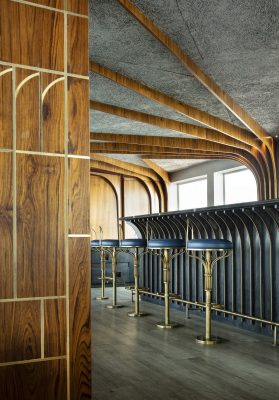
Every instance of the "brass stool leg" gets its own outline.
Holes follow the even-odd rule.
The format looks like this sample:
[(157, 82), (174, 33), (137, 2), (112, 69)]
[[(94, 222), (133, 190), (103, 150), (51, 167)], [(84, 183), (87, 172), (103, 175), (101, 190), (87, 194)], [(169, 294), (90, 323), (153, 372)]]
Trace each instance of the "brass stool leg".
[(112, 305), (107, 305), (106, 307), (110, 309), (119, 308), (123, 307), (123, 305), (121, 305), (117, 304), (117, 295), (116, 276), (116, 267), (117, 263), (116, 256), (116, 250), (117, 249), (113, 248), (112, 253), (112, 269), (113, 287), (113, 301)]
[(134, 260), (134, 270), (135, 288), (134, 295), (135, 311), (127, 314), (130, 317), (142, 317), (148, 315), (145, 313), (141, 313), (139, 310), (139, 261), (138, 248), (135, 249)]
[(166, 249), (164, 249), (163, 256), (163, 274), (164, 288), (165, 318), (164, 322), (161, 322), (157, 324), (156, 323), (157, 327), (164, 329), (170, 329), (178, 326), (179, 325), (170, 321), (169, 297), (169, 282), (170, 260), (170, 250)]
[(101, 296), (96, 297), (96, 300), (105, 300), (109, 299), (109, 298), (105, 296), (105, 253), (103, 249), (102, 249), (100, 253), (101, 271)]
[(212, 282), (212, 261), (211, 252), (207, 250), (206, 255), (206, 259), (204, 267), (205, 284), (206, 300), (206, 331), (205, 336), (198, 336), (196, 340), (198, 343), (205, 344), (216, 344), (221, 342), (221, 338), (214, 336), (211, 335), (211, 304)]

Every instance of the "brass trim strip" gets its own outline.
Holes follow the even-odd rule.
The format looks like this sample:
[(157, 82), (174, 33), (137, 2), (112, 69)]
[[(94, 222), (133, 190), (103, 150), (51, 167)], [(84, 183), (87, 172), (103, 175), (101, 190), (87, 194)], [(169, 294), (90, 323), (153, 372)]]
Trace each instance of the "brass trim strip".
[[(23, 64), (19, 64), (10, 62), (0, 61), (0, 65), (8, 66), (10, 67), (11, 66), (22, 69), (32, 70), (34, 71), (48, 73), (56, 75), (64, 76), (64, 72), (62, 71), (48, 69), (37, 67), (32, 66)], [(66, 74), (70, 77), (81, 79), (89, 80), (89, 76), (82, 75), (70, 73)]]
[(1, 148), (0, 151), (2, 153), (10, 153), (8, 152), (12, 153), (14, 151), (11, 149), (7, 149)]
[(45, 315), (44, 304), (44, 300), (42, 300), (40, 301), (40, 305), (41, 323), (41, 358), (45, 358), (45, 328), (44, 323)]
[(81, 238), (85, 237), (84, 238), (88, 237), (91, 238), (91, 234), (68, 234), (68, 238)]
[(35, 301), (48, 300), (65, 299), (67, 299), (66, 298), (65, 294), (64, 296), (49, 296), (39, 297), (21, 298), (18, 297), (14, 298), (10, 298), (0, 299), (0, 303), (18, 302)]
[(90, 156), (80, 155), (74, 155), (70, 154), (69, 153), (68, 158), (86, 159), (89, 160), (92, 158)]
[(50, 89), (52, 87), (58, 83), (62, 81), (65, 81), (65, 77), (61, 77), (59, 78), (58, 78), (49, 84), (42, 93), (41, 100), (42, 104), (43, 102), (45, 97), (47, 93)]
[(45, 362), (57, 360), (61, 360), (66, 359), (66, 356), (59, 356), (57, 357), (40, 358), (34, 359), (26, 360), (10, 362), (2, 363), (0, 363), (0, 367), (3, 367), (17, 365), (31, 364), (32, 363)]
[(17, 87), (15, 92), (15, 96), (17, 97), (21, 88), (30, 80), (38, 76), (39, 78), (40, 73), (38, 72), (36, 72), (28, 76), (24, 79), (21, 82)]
[(33, 151), (17, 150), (16, 149), (16, 153), (19, 154), (24, 154), (35, 155), (39, 155), (55, 157), (60, 157), (64, 158), (65, 156), (64, 154), (58, 153), (51, 153), (47, 152)]
[(8, 68), (8, 69), (1, 71), (0, 72), (0, 77), (1, 77), (6, 74), (13, 71), (13, 68)]
[(12, 200), (13, 208), (13, 267), (13, 297), (17, 299), (17, 206), (16, 202), (17, 198), (16, 177), (16, 137), (17, 139), (16, 130), (16, 69), (17, 68), (13, 67), (12, 78), (12, 99), (13, 109), (12, 116), (13, 142), (12, 147), (13, 145), (12, 168), (12, 190), (13, 196)]
[(48, 10), (57, 12), (62, 13), (67, 13), (67, 14), (83, 18), (87, 19), (89, 18), (87, 15), (75, 13), (70, 11), (65, 10), (43, 5), (35, 3), (25, 0), (11, 0), (11, 1), (24, 4), (27, 5), (33, 6), (38, 8), (42, 8)]

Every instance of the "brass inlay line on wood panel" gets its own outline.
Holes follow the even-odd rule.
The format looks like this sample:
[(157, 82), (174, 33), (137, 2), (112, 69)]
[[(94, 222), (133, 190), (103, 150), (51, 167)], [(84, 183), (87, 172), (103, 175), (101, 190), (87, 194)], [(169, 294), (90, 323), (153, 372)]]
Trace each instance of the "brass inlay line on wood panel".
[[(68, 139), (68, 131), (69, 127), (68, 120), (68, 22), (67, 13), (64, 13), (64, 76), (65, 80), (64, 89), (64, 110), (65, 108), (64, 120), (65, 124), (64, 129), (64, 139), (65, 163), (64, 198), (64, 208), (65, 214), (64, 214), (65, 256), (66, 290), (66, 348), (67, 378), (67, 400), (70, 400), (71, 396), (71, 392), (70, 390), (71, 386), (70, 377), (70, 333), (70, 313), (69, 290), (69, 241), (68, 237), (69, 227), (69, 190), (68, 186), (69, 174), (68, 155), (69, 151), (68, 146), (69, 146)], [(66, 10), (68, 5), (68, 0), (64, 0), (64, 6)]]
[(55, 357), (41, 358), (25, 360), (12, 362), (0, 363), (0, 368), (3, 367), (17, 365), (21, 365), (35, 363), (52, 361), (57, 360), (62, 360), (66, 359), (66, 356), (59, 356)]
[(65, 156), (64, 154), (60, 153), (51, 153), (36, 151), (30, 151), (20, 150), (16, 150), (16, 153), (19, 154), (37, 155), (40, 155), (54, 157), (60, 157), (64, 158)]
[(89, 160), (92, 158), (90, 156), (78, 155), (74, 155), (70, 154), (69, 153), (68, 158), (86, 159)]
[[(64, 72), (59, 71), (55, 70), (41, 68), (28, 65), (14, 63), (2, 61), (0, 61), (0, 65), (9, 66), (13, 65), (11, 66), (18, 68), (30, 70), (52, 74), (63, 76), (64, 76)], [(80, 79), (89, 80), (89, 78), (88, 76), (70, 73), (68, 73), (67, 76)]]
[(0, 151), (2, 153), (10, 153), (14, 151), (11, 149), (5, 149), (1, 148)]
[(60, 82), (61, 81), (65, 81), (65, 77), (61, 77), (59, 78), (58, 78), (50, 83), (45, 89), (42, 93), (41, 100), (42, 104), (43, 102), (45, 97), (47, 93), (50, 89), (52, 87), (56, 84)]
[(28, 76), (24, 79), (21, 82), (17, 87), (15, 92), (15, 96), (17, 97), (20, 90), (28, 81), (40, 75), (39, 72), (35, 72), (37, 73), (34, 73)]
[(65, 294), (64, 296), (52, 296), (34, 297), (22, 298), (16, 297), (18, 298), (12, 298), (0, 299), (0, 303), (18, 302), (33, 301), (50, 300), (62, 299), (66, 299), (66, 298)]
[(61, 9), (48, 6), (31, 2), (27, 0), (11, 0), (11, 1), (24, 4), (35, 7), (42, 8), (48, 10), (57, 12), (62, 13), (66, 13), (70, 15), (79, 17), (87, 19), (89, 18), (87, 15), (76, 13), (69, 11)]
[(68, 234), (68, 237), (71, 238), (76, 238), (74, 237), (79, 238), (79, 237), (82, 238), (91, 237), (91, 234)]
[(14, 71), (13, 70), (13, 68), (8, 68), (8, 69), (1, 71), (0, 72), (0, 77), (6, 74), (7, 73)]
[(45, 318), (44, 305), (44, 300), (41, 300), (40, 303), (40, 314), (41, 320), (41, 358), (45, 358), (45, 349), (44, 339), (45, 335), (44, 322)]
[(13, 200), (12, 198), (13, 206), (13, 294), (14, 298), (17, 298), (17, 218), (16, 195), (17, 194), (16, 187), (16, 69), (13, 65), (12, 80), (12, 95), (13, 101), (12, 99), (13, 109), (12, 115), (13, 139), (13, 149), (12, 170), (13, 168), (12, 175), (12, 186)]

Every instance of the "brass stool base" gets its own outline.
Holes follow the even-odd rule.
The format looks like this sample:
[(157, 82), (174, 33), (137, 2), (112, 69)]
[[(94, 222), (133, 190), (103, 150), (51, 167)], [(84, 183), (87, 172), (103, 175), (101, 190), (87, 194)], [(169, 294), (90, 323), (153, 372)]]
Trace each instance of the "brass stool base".
[(101, 296), (94, 298), (97, 300), (107, 300), (110, 298), (108, 297), (99, 297)]
[(157, 327), (163, 329), (170, 329), (175, 328), (179, 326), (179, 324), (174, 322), (169, 322), (169, 324), (165, 324), (165, 322), (160, 322), (156, 324)]
[(196, 341), (197, 343), (207, 345), (212, 345), (217, 344), (222, 342), (222, 339), (220, 337), (216, 336), (211, 336), (211, 338), (210, 339), (206, 339), (206, 337), (201, 335), (202, 336), (197, 336)]
[(125, 307), (122, 305), (117, 305), (119, 304), (115, 305), (107, 305), (106, 308), (111, 309), (115, 309)]
[(142, 312), (138, 313), (132, 312), (127, 314), (129, 315), (127, 316), (137, 318), (146, 316), (149, 314), (145, 313), (140, 313)]

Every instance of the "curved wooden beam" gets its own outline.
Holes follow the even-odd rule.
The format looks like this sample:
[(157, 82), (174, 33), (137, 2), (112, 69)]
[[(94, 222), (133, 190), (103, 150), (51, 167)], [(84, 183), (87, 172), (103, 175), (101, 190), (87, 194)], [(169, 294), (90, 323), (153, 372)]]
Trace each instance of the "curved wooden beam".
[(269, 155), (265, 161), (267, 165), (267, 172), (269, 176), (271, 187), (268, 194), (269, 198), (278, 196), (278, 188), (276, 164), (274, 148), (274, 139), (236, 102), (211, 78), (196, 64), (192, 60), (174, 41), (158, 28), (156, 24), (149, 18), (138, 8), (128, 0), (118, 0), (119, 4), (125, 8), (129, 13), (157, 39), (180, 60), (180, 61), (196, 78), (201, 83), (223, 104), (252, 132), (258, 137), (267, 148)]
[(190, 135), (213, 142), (218, 143), (237, 148), (241, 148), (250, 151), (251, 146), (230, 137), (225, 136), (219, 132), (212, 130), (211, 129), (189, 124), (174, 120), (156, 116), (129, 109), (91, 100), (90, 103), (90, 108), (95, 110), (114, 115), (124, 118), (148, 124), (173, 131)]
[[(153, 146), (164, 147), (168, 147), (171, 149), (194, 149), (198, 150), (230, 152), (232, 151), (232, 147), (221, 144), (200, 139), (183, 138), (160, 136), (131, 135), (117, 134), (101, 133), (91, 132), (90, 136), (91, 140), (102, 140), (104, 141), (103, 145), (107, 144), (108, 148), (113, 147), (110, 143), (122, 143), (126, 145), (124, 149), (126, 148), (132, 151), (137, 146), (130, 146), (130, 145)], [(94, 146), (100, 144), (100, 141), (95, 143), (91, 143), (92, 151), (94, 150)]]
[(166, 171), (157, 164), (151, 160), (147, 159), (143, 157), (142, 156), (143, 161), (147, 164), (147, 166), (155, 171), (162, 179), (165, 183), (170, 183), (170, 178), (168, 172)]
[(229, 136), (242, 142), (259, 148), (260, 144), (255, 139), (252, 133), (244, 129), (210, 114), (200, 110), (181, 101), (179, 101), (163, 93), (148, 86), (138, 82), (119, 73), (111, 70), (92, 61), (90, 61), (90, 67), (91, 71), (96, 73), (121, 85), (151, 100), (168, 107), (185, 116), (201, 123), (210, 128)]

